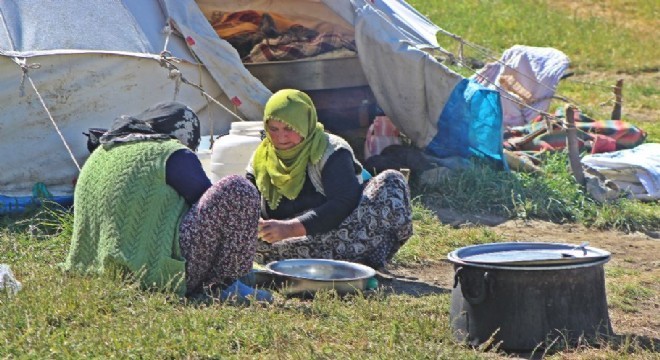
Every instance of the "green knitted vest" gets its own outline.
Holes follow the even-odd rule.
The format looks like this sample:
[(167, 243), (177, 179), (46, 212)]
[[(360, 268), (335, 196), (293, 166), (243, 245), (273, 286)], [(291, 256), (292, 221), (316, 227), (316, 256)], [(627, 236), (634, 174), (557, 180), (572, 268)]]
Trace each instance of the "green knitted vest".
[(145, 288), (170, 289), (180, 294), (185, 294), (185, 261), (181, 255), (179, 244), (179, 228), (180, 220), (189, 208), (184, 199), (166, 183), (166, 161), (172, 153), (185, 147), (175, 140), (157, 142), (153, 141), (139, 142), (117, 145), (108, 150), (100, 147), (88, 158), (79, 176), (74, 195), (74, 227), (70, 250), (64, 267), (67, 271), (73, 269), (87, 273), (101, 273), (107, 270), (129, 271), (137, 275)]

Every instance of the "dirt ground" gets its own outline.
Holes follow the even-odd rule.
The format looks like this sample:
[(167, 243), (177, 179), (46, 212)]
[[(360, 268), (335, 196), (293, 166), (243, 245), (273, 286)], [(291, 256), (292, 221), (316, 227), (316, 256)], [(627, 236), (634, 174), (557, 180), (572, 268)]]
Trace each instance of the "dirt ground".
[[(513, 241), (550, 242), (577, 244), (588, 242), (590, 246), (611, 252), (610, 261), (604, 265), (607, 271), (608, 266), (651, 273), (649, 278), (660, 279), (660, 235), (656, 233), (643, 234), (641, 233), (627, 234), (615, 231), (599, 231), (588, 229), (581, 225), (571, 224), (562, 225), (539, 221), (524, 222), (520, 221), (502, 221), (493, 217), (464, 217), (443, 209), (435, 210), (442, 222), (458, 226), (467, 223), (486, 225), (496, 232)], [(395, 267), (388, 268), (389, 274), (384, 274), (380, 283), (387, 291), (422, 296), (426, 294), (451, 292), (454, 280), (454, 272), (453, 265), (447, 261), (443, 261), (417, 268)], [(636, 312), (626, 312), (610, 306), (609, 314), (615, 335), (629, 335), (660, 343), (660, 282), (644, 285), (651, 287), (654, 296), (635, 304)], [(606, 274), (606, 285), (608, 280)]]

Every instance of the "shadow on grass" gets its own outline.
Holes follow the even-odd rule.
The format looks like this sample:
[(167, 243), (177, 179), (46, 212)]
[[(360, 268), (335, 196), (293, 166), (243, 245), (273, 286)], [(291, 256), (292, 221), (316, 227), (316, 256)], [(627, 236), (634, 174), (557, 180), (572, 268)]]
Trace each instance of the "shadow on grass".
[(498, 215), (478, 214), (474, 214), (462, 213), (451, 209), (434, 207), (433, 203), (425, 205), (430, 208), (441, 223), (456, 228), (472, 225), (495, 226), (499, 225), (511, 219), (510, 218)]
[(433, 285), (416, 279), (398, 276), (380, 274), (376, 276), (379, 283), (379, 290), (384, 295), (406, 295), (414, 297), (419, 297), (431, 295), (438, 295), (451, 293), (451, 289), (444, 288), (440, 286)]
[(635, 354), (642, 355), (649, 353), (660, 353), (660, 339), (643, 335), (627, 334), (618, 335), (614, 334), (613, 335), (605, 336), (599, 339), (586, 342), (582, 340), (577, 343), (568, 344), (560, 342), (553, 342), (547, 349), (542, 346), (532, 351), (523, 352), (519, 351), (502, 351), (509, 356), (533, 360), (540, 360), (552, 355), (564, 353), (568, 350), (572, 352), (579, 348), (587, 354), (592, 349), (609, 349), (625, 356)]
[(616, 349), (627, 349), (632, 353), (637, 349), (641, 349), (647, 351), (655, 353), (660, 353), (660, 338), (657, 338), (643, 335), (627, 334), (623, 334), (619, 335), (612, 335), (609, 342), (610, 346)]

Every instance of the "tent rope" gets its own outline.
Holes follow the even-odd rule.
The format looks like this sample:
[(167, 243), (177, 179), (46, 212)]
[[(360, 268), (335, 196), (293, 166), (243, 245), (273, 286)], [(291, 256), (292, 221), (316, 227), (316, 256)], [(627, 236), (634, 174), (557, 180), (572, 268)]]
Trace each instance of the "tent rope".
[[(471, 43), (456, 35), (448, 32), (440, 28), (440, 32), (459, 42), (475, 49), (485, 55), (486, 58), (499, 64), (519, 74), (520, 76), (532, 81), (549, 90), (555, 92), (556, 88), (551, 87), (544, 83), (540, 82), (535, 78), (531, 77), (524, 73), (523, 73), (503, 62), (498, 58), (492, 55), (493, 52), (481, 46)], [(567, 79), (567, 81), (604, 89), (612, 90), (617, 86), (606, 85), (602, 85), (590, 82), (576, 80), (574, 79)], [(565, 96), (553, 96), (569, 104), (577, 106), (579, 108), (581, 107), (578, 102)], [(621, 106), (621, 102), (617, 102), (615, 98), (612, 97), (599, 105), (602, 106), (613, 103)], [(461, 53), (460, 59), (461, 65), (476, 74), (476, 71), (462, 62), (463, 58)], [(463, 51), (462, 44), (459, 51)], [(501, 89), (504, 91), (509, 92), (508, 91)]]
[(29, 69), (36, 69), (40, 68), (40, 64), (28, 64), (25, 58), (20, 59), (15, 57), (11, 59), (21, 68), (23, 75), (21, 86), (23, 86), (24, 79), (27, 79), (32, 87), (48, 117), (55, 128), (58, 134), (69, 154), (79, 172), (81, 168), (72, 151), (58, 126), (53, 117), (41, 95), (37, 89), (32, 79), (29, 74)]
[[(449, 55), (450, 61), (457, 62), (459, 66), (466, 68), (474, 74), (478, 76), (477, 71), (464, 62), (463, 53), (463, 44), (468, 46), (482, 53), (486, 58), (499, 64), (517, 73), (522, 77), (532, 81), (537, 84), (555, 93), (556, 87), (551, 87), (544, 83), (540, 82), (535, 78), (529, 76), (523, 73), (503, 62), (498, 58), (494, 56), (492, 51), (484, 47), (472, 43), (458, 36), (440, 28), (438, 31), (460, 43), (459, 52), (460, 52), (458, 61), (455, 56)], [(482, 77), (481, 79), (498, 90), (503, 97), (521, 106), (532, 110), (538, 113), (547, 120), (552, 119), (561, 126), (565, 128), (565, 124), (559, 119), (552, 115), (535, 108), (520, 100), (514, 95), (507, 90), (492, 82)], [(598, 105), (605, 106), (609, 104), (613, 104), (620, 109), (623, 104), (622, 98), (620, 94), (621, 90), (618, 83), (614, 86), (602, 85), (590, 82), (569, 79), (568, 81), (605, 89), (612, 90), (614, 95)], [(567, 97), (554, 94), (552, 97), (579, 108), (583, 107), (578, 102), (573, 99)], [(543, 99), (535, 99), (539, 101)]]
[(591, 82), (577, 80), (573, 79), (569, 79), (568, 81), (585, 85), (607, 89), (611, 90), (614, 87), (610, 85), (602, 85)]
[(168, 47), (170, 37), (173, 32), (171, 25), (170, 27), (170, 23), (169, 18), (164, 28), (163, 29), (163, 34), (164, 32), (166, 36), (163, 49), (162, 52), (166, 52)]
[(172, 79), (180, 79), (181, 83), (183, 83), (193, 87), (199, 90), (206, 98), (214, 103), (226, 111), (231, 115), (240, 121), (245, 121), (245, 120), (222, 104), (205, 91), (201, 86), (193, 83), (188, 80), (182, 73), (174, 63), (178, 63), (182, 61), (181, 60), (171, 56), (169, 52), (163, 51), (165, 52), (161, 52), (159, 62), (160, 66), (165, 68), (171, 73), (167, 76)]
[[(503, 62), (498, 58), (492, 55), (493, 52), (481, 46), (472, 43), (454, 34), (441, 29), (438, 31), (460, 43), (458, 60), (454, 56), (453, 60), (459, 63), (459, 65), (469, 70), (475, 75), (479, 76), (476, 70), (464, 62), (464, 45), (472, 48), (484, 54), (486, 58), (497, 63), (542, 86), (554, 93), (556, 89), (538, 81), (538, 80), (523, 73)], [(545, 111), (536, 108), (521, 100), (515, 95), (488, 79), (481, 77), (480, 79), (486, 82), (500, 92), (500, 95), (518, 105), (538, 113), (545, 119), (551, 119), (560, 124), (562, 123), (557, 117)], [(568, 103), (579, 107), (576, 102), (566, 97), (553, 96)]]
[[(168, 19), (164, 28), (163, 31), (166, 35), (165, 41), (161, 55), (164, 54), (171, 57), (171, 53), (167, 50), (168, 48), (170, 37), (174, 33), (174, 29), (172, 25), (172, 19), (168, 17)], [(214, 124), (212, 114), (212, 110), (210, 103), (207, 96), (204, 97), (207, 103), (208, 114), (207, 114), (210, 131), (210, 146), (213, 147)], [(172, 73), (172, 72), (168, 75), (171, 79), (173, 75), (176, 81), (174, 99), (175, 101), (180, 89), (181, 79), (181, 71)], [(191, 54), (195, 58), (197, 62), (198, 72), (198, 82), (202, 88), (202, 63), (192, 49), (190, 49)]]

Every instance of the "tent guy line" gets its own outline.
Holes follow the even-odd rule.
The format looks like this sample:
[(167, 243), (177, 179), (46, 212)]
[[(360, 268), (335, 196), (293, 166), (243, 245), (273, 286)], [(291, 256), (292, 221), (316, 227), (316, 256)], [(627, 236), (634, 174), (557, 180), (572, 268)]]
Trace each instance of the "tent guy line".
[(173, 63), (179, 61), (174, 57), (168, 56), (169, 53), (166, 51), (161, 52), (161, 58), (159, 62), (162, 67), (166, 68), (169, 72), (168, 78), (175, 80), (177, 84), (177, 88), (175, 90), (175, 94), (174, 98), (176, 99), (176, 95), (178, 94), (178, 84), (181, 82), (197, 89), (208, 99), (226, 111), (235, 118), (241, 121), (247, 121), (245, 120), (222, 104), (205, 91), (202, 86), (191, 82), (186, 78), (184, 77), (182, 73)]
[[(42, 96), (37, 89), (32, 79), (29, 74), (29, 69), (34, 68), (39, 68), (39, 64), (27, 64), (27, 62), (24, 58), (23, 60), (15, 57), (11, 59), (21, 68), (23, 74), (22, 83), (25, 78), (27, 78), (42, 106), (46, 112), (49, 119), (54, 127), (76, 167), (80, 172), (81, 167), (75, 157), (70, 147), (64, 137), (60, 129), (55, 121)], [(20, 85), (23, 86), (23, 83)]]

